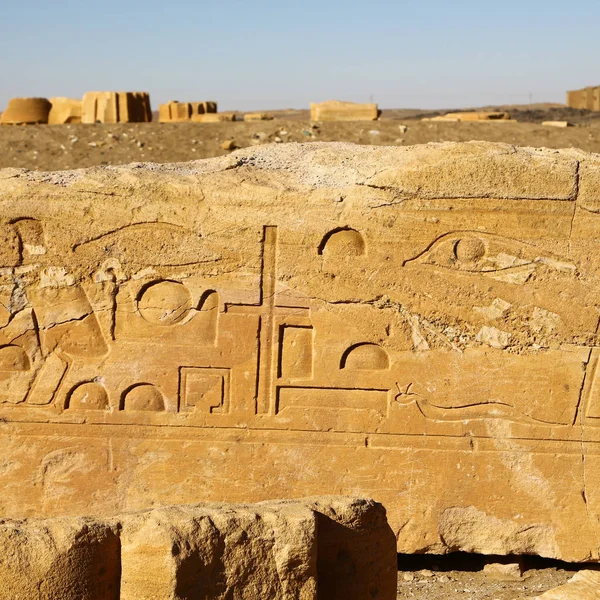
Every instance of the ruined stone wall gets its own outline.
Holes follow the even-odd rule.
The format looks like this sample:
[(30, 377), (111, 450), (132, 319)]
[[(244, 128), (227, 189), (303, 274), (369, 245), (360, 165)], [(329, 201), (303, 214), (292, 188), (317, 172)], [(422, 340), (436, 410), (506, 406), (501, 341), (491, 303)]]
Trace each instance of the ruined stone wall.
[(387, 524), (383, 507), (371, 501), (351, 498), (324, 497), (287, 502), (275, 502), (253, 505), (212, 505), (174, 506), (121, 515), (107, 519), (76, 517), (42, 520), (0, 520), (0, 600), (93, 600), (261, 600), (265, 599), (314, 600), (321, 598), (332, 600), (395, 600), (397, 563), (394, 534)]
[(6, 109), (0, 116), (0, 124), (9, 125), (42, 124), (47, 123), (51, 105), (47, 98), (14, 98), (10, 100)]
[(593, 111), (600, 111), (600, 86), (595, 87), (589, 87), (579, 90), (571, 91), (567, 92), (567, 104), (570, 108), (590, 110)]
[(330, 493), (369, 496), (384, 504), (401, 552), (533, 553), (570, 560), (598, 559), (600, 500), (600, 337), (600, 158), (577, 150), (538, 150), (483, 143), (392, 148), (312, 143), (249, 148), (221, 158), (184, 164), (97, 168), (52, 174), (1, 170), (0, 321), (0, 514), (7, 517), (109, 514), (161, 504), (206, 501), (242, 502)]
[(90, 123), (150, 122), (152, 118), (149, 96), (147, 92), (88, 92), (83, 95), (82, 108), (82, 123)]
[(170, 101), (167, 103), (159, 105), (159, 122), (184, 122), (195, 121), (200, 122), (203, 120), (199, 116), (210, 115), (217, 113), (217, 103), (212, 101), (198, 102), (186, 102)]
[(55, 97), (50, 99), (51, 107), (48, 118), (48, 124), (62, 124), (81, 123), (82, 117), (82, 100), (63, 97)]

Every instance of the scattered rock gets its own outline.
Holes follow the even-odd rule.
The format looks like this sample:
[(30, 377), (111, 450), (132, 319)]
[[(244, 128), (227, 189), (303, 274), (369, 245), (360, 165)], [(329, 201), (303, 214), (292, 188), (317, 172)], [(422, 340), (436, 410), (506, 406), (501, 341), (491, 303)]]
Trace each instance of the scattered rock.
[(497, 581), (520, 581), (523, 577), (522, 565), (516, 562), (514, 563), (490, 563), (485, 565), (483, 571), (487, 578)]
[(221, 148), (224, 150), (231, 151), (236, 149), (237, 147), (235, 141), (230, 139), (231, 140), (226, 140), (221, 143)]

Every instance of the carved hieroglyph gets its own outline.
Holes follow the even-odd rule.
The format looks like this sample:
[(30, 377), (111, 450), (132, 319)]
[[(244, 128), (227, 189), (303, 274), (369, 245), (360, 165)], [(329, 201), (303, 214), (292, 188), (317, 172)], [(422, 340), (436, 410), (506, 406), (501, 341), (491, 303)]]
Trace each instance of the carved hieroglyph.
[(371, 496), (385, 505), (401, 552), (458, 550), (495, 553), (534, 553), (571, 560), (597, 559), (600, 541), (600, 157), (580, 152), (520, 149), (504, 145), (469, 143), (400, 148), (379, 148), (334, 144), (280, 145), (242, 150), (223, 158), (178, 165), (110, 167), (50, 174), (11, 170), (0, 171), (2, 233), (0, 321), (1, 515), (13, 517), (116, 512), (159, 504), (206, 501), (250, 501), (324, 493)]

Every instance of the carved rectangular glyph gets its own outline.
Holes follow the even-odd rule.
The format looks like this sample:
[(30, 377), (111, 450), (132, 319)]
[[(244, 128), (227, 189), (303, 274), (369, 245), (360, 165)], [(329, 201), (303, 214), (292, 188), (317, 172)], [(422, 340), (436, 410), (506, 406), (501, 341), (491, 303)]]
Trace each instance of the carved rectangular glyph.
[(12, 517), (115, 512), (160, 504), (205, 501), (250, 501), (325, 493), (369, 495), (385, 504), (401, 552), (461, 550), (496, 554), (530, 552), (571, 560), (598, 558), (600, 502), (600, 349), (599, 332), (600, 216), (597, 186), (600, 158), (577, 151), (545, 151), (471, 142), (391, 149), (331, 144), (283, 145), (241, 151), (224, 158), (178, 165), (114, 167), (56, 173), (0, 171), (0, 436), (0, 516)]

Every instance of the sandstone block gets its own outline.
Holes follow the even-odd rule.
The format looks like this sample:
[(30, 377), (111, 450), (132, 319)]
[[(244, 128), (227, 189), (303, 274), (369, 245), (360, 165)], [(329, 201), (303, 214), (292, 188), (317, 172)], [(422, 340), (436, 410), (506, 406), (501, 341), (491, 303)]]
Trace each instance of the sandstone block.
[(152, 117), (149, 94), (145, 92), (88, 92), (84, 94), (82, 105), (82, 123), (150, 122)]
[(273, 116), (269, 113), (246, 113), (244, 116), (244, 121), (256, 121), (269, 120), (273, 120)]
[(458, 122), (465, 121), (469, 122), (490, 121), (494, 121), (502, 122), (509, 121), (513, 122), (510, 115), (504, 112), (467, 112), (447, 113), (446, 115), (425, 119), (432, 121), (449, 121)]
[(159, 106), (159, 114), (160, 122), (179, 122), (200, 120), (197, 117), (216, 113), (217, 109), (217, 104), (211, 101), (199, 102), (185, 102), (171, 101)]
[(600, 111), (600, 86), (594, 87), (587, 87), (583, 89), (571, 91), (567, 92), (567, 105), (571, 108), (596, 111)]
[(14, 98), (9, 101), (6, 111), (3, 111), (0, 117), (0, 124), (10, 125), (39, 124), (47, 123), (51, 107), (50, 102), (45, 98)]
[(82, 117), (82, 100), (62, 97), (55, 97), (50, 99), (51, 107), (48, 118), (48, 124), (58, 124), (81, 123)]
[(573, 124), (567, 121), (544, 121), (543, 123), (542, 121), (542, 126), (547, 126), (551, 127), (564, 128), (571, 127), (574, 125)]
[(319, 597), (331, 600), (359, 600), (365, 598), (382, 599), (386, 598), (395, 599), (396, 593), (398, 566), (394, 533), (388, 524), (384, 507), (370, 500), (326, 497), (305, 500), (316, 513), (318, 534), (317, 551), (318, 588)]
[(206, 113), (200, 114), (192, 115), (192, 122), (206, 123), (221, 122), (225, 122), (236, 121), (236, 117), (235, 113)]
[(314, 512), (300, 503), (283, 504), (269, 503), (263, 506), (223, 506), (170, 507), (123, 518), (121, 600), (188, 599), (205, 598), (210, 600), (276, 598), (295, 600), (317, 600), (317, 526)]
[(110, 514), (179, 502), (249, 502), (333, 492), (373, 498), (384, 505), (400, 552), (530, 553), (573, 561), (597, 560), (600, 534), (600, 340), (598, 332), (600, 285), (599, 157), (576, 150), (520, 149), (506, 145), (475, 142), (394, 148), (312, 143), (253, 147), (216, 159), (180, 165), (139, 165), (50, 173), (15, 171), (0, 176), (0, 414), (0, 511), (5, 517)]
[(320, 103), (311, 103), (311, 121), (349, 121), (378, 120), (380, 113), (377, 104), (371, 103), (364, 104), (338, 101), (328, 101)]
[(107, 525), (81, 518), (66, 518), (42, 521), (22, 521), (0, 520), (0, 600), (64, 600), (74, 598), (85, 600), (119, 600), (120, 548), (118, 535)]

